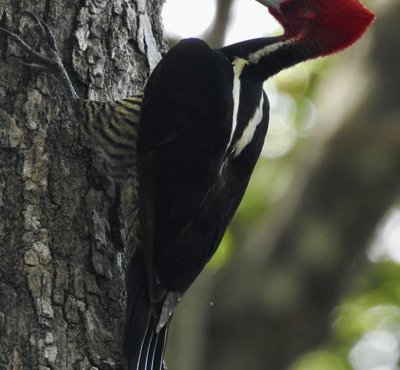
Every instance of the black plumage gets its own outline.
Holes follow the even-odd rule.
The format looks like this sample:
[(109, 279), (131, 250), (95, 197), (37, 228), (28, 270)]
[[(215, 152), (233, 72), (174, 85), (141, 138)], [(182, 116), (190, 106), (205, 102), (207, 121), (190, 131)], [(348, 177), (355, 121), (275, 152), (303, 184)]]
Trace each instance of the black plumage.
[[(242, 82), (236, 129), (232, 133), (232, 124), (234, 107), (232, 63), (236, 56), (212, 49), (199, 39), (188, 39), (182, 41), (168, 53), (154, 71), (148, 81), (144, 92), (138, 136), (139, 192), (141, 235), (141, 245), (132, 259), (128, 274), (128, 295), (130, 299), (127, 311), (127, 322), (140, 321), (149, 325), (142, 325), (126, 333), (125, 348), (127, 355), (128, 369), (156, 369), (137, 366), (146, 354), (138, 337), (142, 339), (145, 346), (151, 347), (153, 343), (148, 341), (149, 331), (155, 336), (163, 305), (168, 293), (177, 293), (180, 297), (199, 274), (216, 250), (230, 221), (242, 198), (255, 164), (260, 154), (267, 129), (269, 105), (262, 88), (263, 80), (257, 79), (253, 65), (247, 68)], [(243, 149), (240, 155), (236, 155), (234, 144), (240, 138), (263, 97), (262, 113), (251, 141)], [(142, 280), (148, 290), (148, 302), (138, 305), (143, 293), (143, 289), (138, 289), (131, 276)], [(163, 331), (168, 327), (166, 322), (157, 340), (164, 341)], [(166, 308), (172, 312), (176, 301)], [(140, 319), (133, 318), (139, 311), (142, 315)], [(150, 348), (149, 357), (154, 356)], [(151, 319), (146, 316), (146, 309)]]

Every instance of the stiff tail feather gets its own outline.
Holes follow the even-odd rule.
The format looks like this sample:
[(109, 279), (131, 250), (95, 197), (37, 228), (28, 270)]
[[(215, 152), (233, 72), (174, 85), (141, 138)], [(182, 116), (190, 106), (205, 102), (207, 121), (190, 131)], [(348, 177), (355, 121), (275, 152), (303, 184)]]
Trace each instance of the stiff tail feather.
[(126, 282), (127, 296), (126, 321), (125, 325), (123, 346), (126, 370), (165, 370), (163, 359), (168, 331), (168, 322), (157, 332), (157, 326), (158, 320), (154, 315), (151, 308), (148, 296), (148, 287), (144, 267), (143, 256), (140, 252), (136, 252), (131, 261), (127, 270)]

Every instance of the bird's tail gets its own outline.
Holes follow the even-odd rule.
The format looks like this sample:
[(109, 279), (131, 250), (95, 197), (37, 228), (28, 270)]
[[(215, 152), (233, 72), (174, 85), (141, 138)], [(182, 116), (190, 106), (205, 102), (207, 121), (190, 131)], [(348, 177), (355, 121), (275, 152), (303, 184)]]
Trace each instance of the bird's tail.
[(127, 298), (126, 319), (124, 333), (124, 341), (123, 346), (126, 370), (164, 370), (163, 359), (168, 330), (168, 323), (165, 324), (161, 330), (157, 331), (157, 320), (153, 312), (149, 301), (147, 281), (144, 269), (143, 255), (138, 251), (133, 257), (127, 269), (126, 282)]

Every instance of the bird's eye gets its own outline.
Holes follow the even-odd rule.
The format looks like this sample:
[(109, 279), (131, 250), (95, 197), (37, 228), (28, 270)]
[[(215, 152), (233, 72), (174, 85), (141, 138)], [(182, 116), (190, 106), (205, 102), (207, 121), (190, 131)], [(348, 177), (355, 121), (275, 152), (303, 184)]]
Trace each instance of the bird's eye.
[(300, 16), (304, 19), (310, 20), (316, 18), (316, 13), (313, 8), (308, 7), (306, 8), (301, 9), (300, 14)]

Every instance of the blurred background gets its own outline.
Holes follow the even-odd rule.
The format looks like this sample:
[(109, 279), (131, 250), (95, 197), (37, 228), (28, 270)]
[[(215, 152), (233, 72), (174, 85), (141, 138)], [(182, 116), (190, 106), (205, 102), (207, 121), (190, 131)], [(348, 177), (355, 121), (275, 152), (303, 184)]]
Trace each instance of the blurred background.
[[(270, 127), (262, 154), (244, 199), (217, 253), (201, 276), (187, 293), (173, 320), (166, 364), (174, 370), (399, 370), (400, 324), (400, 29), (400, 4), (398, 0), (364, 0), (365, 4), (376, 13), (377, 19), (363, 39), (347, 51), (329, 58), (305, 63), (280, 74), (264, 84), (271, 103)], [(276, 35), (281, 32), (279, 25), (270, 17), (266, 9), (253, 0), (166, 0), (163, 14), (165, 29), (171, 45), (183, 37), (201, 37), (215, 47), (251, 38)]]

